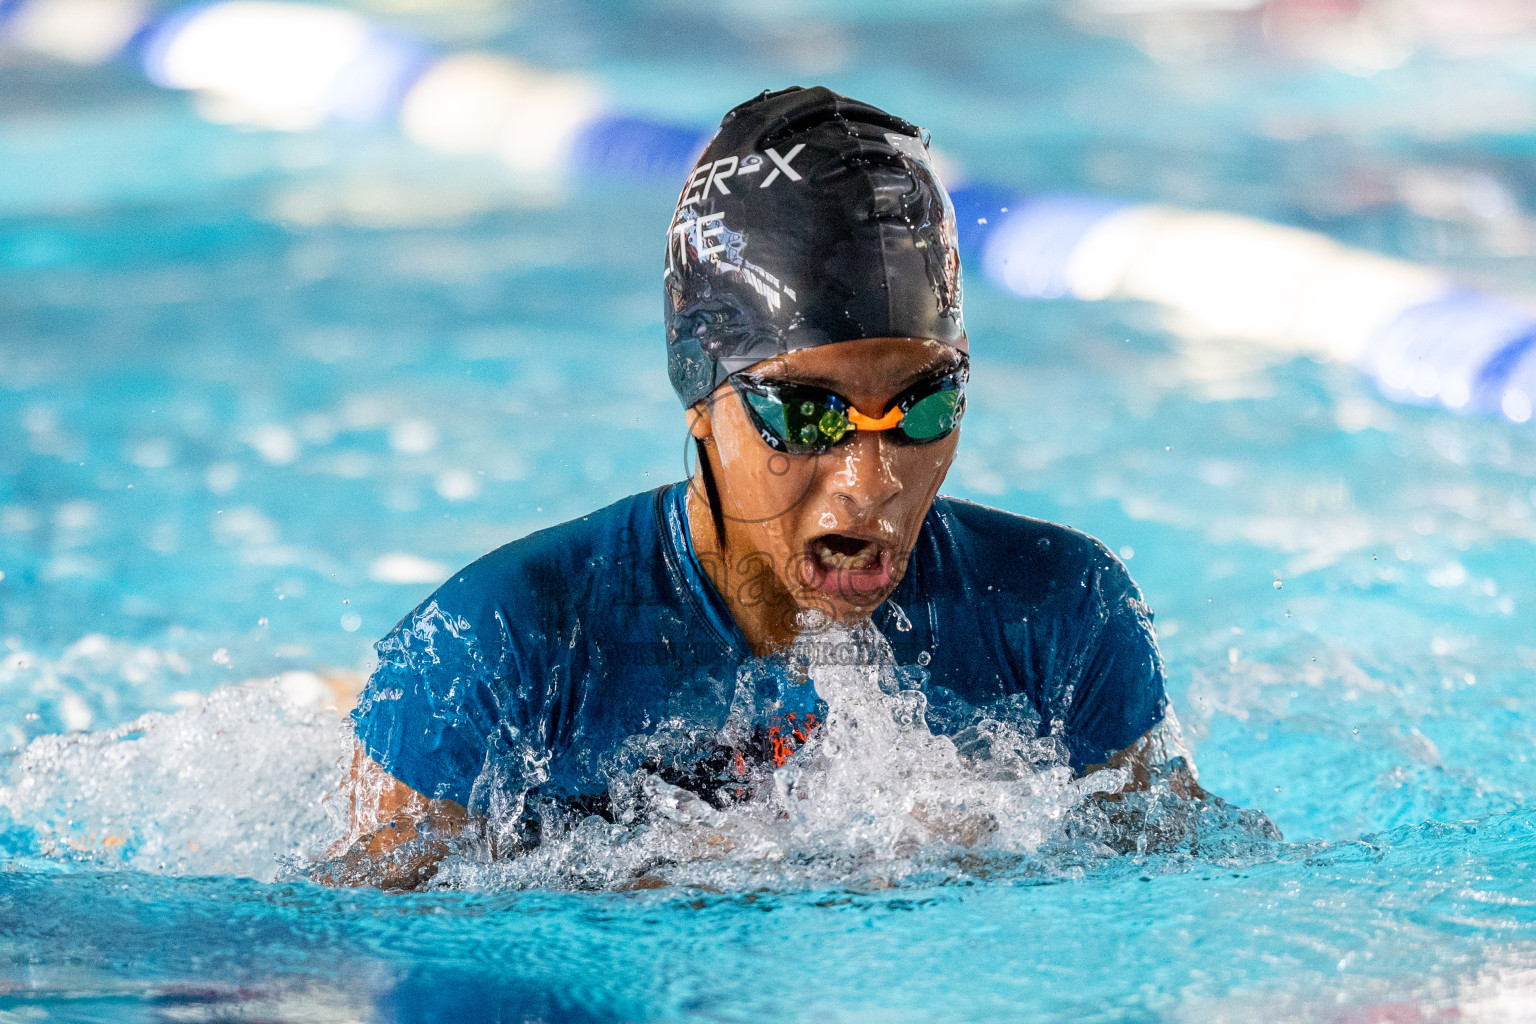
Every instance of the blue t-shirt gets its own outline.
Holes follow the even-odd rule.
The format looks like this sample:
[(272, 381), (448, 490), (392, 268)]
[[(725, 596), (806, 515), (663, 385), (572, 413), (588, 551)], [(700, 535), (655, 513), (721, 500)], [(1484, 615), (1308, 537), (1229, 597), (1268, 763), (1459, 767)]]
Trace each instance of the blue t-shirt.
[[(684, 483), (629, 497), (592, 514), (506, 544), (457, 573), (377, 644), (379, 662), (353, 714), (358, 738), (372, 758), (399, 780), (430, 797), (451, 799), (483, 813), (508, 805), (506, 797), (599, 804), (614, 775), (645, 766), (714, 798), (711, 788), (742, 768), (743, 753), (783, 759), (825, 713), (813, 690), (775, 659), (756, 658), (694, 554), (684, 503)], [(1072, 529), (941, 496), (925, 519), (903, 579), (872, 617), (895, 655), (902, 684), (927, 693), (929, 726), (952, 735), (984, 717), (1009, 720), (1060, 740), (1077, 772), (1134, 742), (1163, 717), (1165, 684), (1149, 611), (1124, 567), (1101, 543)]]

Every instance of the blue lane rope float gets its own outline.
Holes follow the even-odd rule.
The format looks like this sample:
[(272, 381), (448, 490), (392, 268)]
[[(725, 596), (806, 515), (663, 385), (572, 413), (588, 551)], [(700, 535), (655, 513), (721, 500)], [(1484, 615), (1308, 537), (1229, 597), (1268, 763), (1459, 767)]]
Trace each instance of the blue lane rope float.
[[(1529, 421), (1536, 401), (1536, 309), (1464, 288), (1434, 269), (1347, 247), (1315, 233), (1243, 217), (1080, 195), (1025, 195), (995, 185), (968, 183), (952, 190), (968, 265), (1013, 294), (1028, 298), (1131, 299), (1157, 303), (1171, 313), (1176, 329), (1349, 362), (1366, 374), (1393, 400)], [(519, 173), (547, 177), (595, 176), (680, 181), (711, 136), (699, 127), (626, 113), (589, 77), (532, 69), (497, 53), (442, 53), (421, 40), (378, 26), (354, 11), (280, 0), (228, 0), (157, 13), (143, 0), (0, 0), (0, 43), (84, 64), (128, 59), (159, 87), (194, 91), (208, 118), (297, 131), (335, 122), (373, 124), (393, 121), (412, 141), (440, 151), (495, 157)]]

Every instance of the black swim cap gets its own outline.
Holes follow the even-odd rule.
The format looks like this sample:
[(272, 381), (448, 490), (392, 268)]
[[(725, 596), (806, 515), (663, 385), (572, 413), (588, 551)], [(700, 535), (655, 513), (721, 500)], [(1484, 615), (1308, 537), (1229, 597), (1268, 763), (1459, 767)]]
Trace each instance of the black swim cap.
[(665, 275), (669, 379), (686, 407), (711, 393), (729, 374), (784, 352), (861, 338), (910, 337), (932, 339), (966, 350), (954, 209), (929, 160), (926, 131), (881, 110), (819, 87), (767, 92), (729, 112), (684, 186), (669, 231)]

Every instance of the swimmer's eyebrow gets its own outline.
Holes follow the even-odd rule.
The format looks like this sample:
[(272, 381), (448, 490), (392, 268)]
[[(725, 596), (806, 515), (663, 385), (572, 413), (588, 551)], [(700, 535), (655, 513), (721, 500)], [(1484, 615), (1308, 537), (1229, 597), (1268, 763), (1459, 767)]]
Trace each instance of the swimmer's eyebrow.
[[(917, 384), (936, 376), (953, 371), (960, 365), (961, 359), (957, 352), (933, 357), (922, 369), (911, 374), (894, 391), (898, 395)], [(763, 373), (760, 378), (766, 382), (782, 385), (794, 385), (816, 387), (835, 392), (846, 386), (841, 382), (817, 376), (797, 373), (793, 371)]]
[(959, 369), (963, 361), (963, 357), (957, 352), (952, 350), (947, 353), (938, 355), (929, 361), (925, 367), (915, 373), (898, 389), (898, 393), (907, 389), (919, 383), (937, 376), (946, 375)]

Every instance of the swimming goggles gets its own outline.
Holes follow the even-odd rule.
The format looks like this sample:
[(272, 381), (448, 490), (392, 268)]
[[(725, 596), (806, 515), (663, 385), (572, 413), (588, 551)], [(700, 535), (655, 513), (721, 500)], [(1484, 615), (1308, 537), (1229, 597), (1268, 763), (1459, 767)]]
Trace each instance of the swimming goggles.
[(781, 382), (740, 371), (727, 379), (741, 396), (747, 413), (765, 443), (779, 452), (798, 455), (820, 455), (851, 438), (854, 431), (893, 431), (887, 437), (897, 444), (928, 444), (946, 438), (959, 423), (964, 411), (964, 387), (968, 377), (968, 360), (963, 357), (956, 368), (919, 382), (903, 392), (880, 418), (865, 416), (847, 399), (831, 390), (807, 384)]

